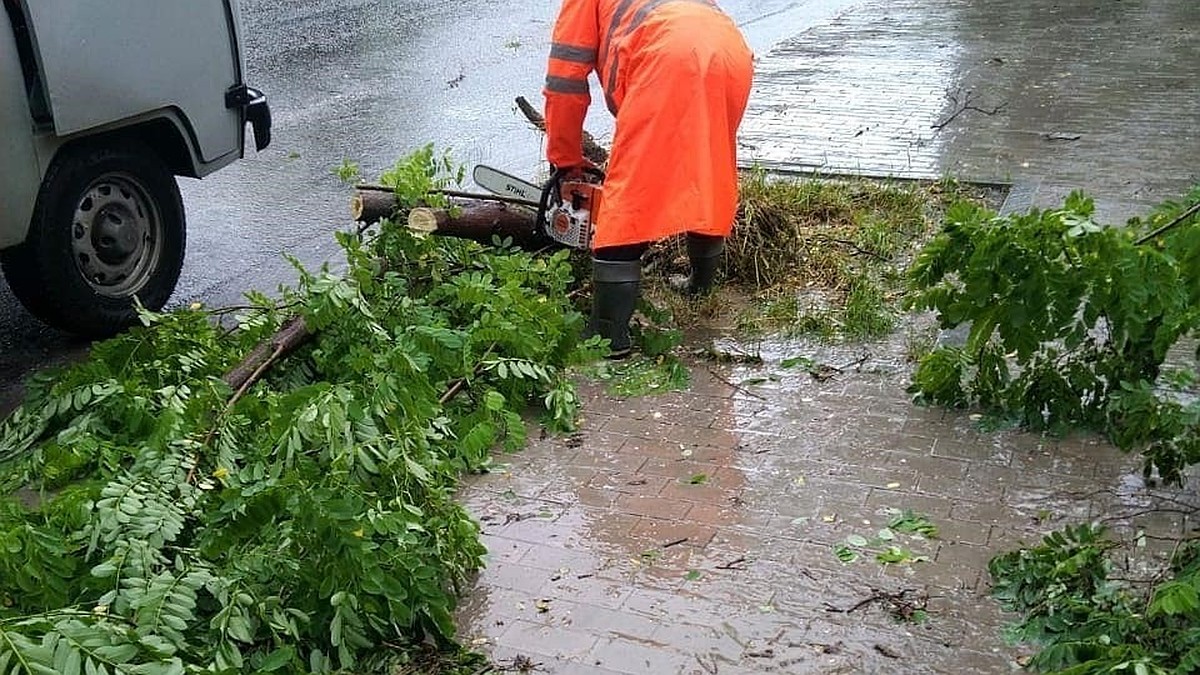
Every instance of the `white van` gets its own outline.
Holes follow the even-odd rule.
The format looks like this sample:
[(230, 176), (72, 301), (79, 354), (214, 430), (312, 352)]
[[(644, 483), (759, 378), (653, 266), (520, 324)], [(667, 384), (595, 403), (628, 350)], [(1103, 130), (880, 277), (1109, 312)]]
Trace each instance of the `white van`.
[(79, 334), (100, 337), (119, 331), (135, 319), (135, 298), (149, 309), (161, 309), (173, 291), (183, 263), (186, 234), (183, 207), (175, 176), (203, 177), (242, 157), (247, 123), (252, 126), (256, 148), (261, 151), (270, 141), (270, 113), (264, 96), (244, 83), (238, 0), (2, 0), (5, 9), (0, 24), (0, 266), (12, 291), (29, 310), (48, 324)]

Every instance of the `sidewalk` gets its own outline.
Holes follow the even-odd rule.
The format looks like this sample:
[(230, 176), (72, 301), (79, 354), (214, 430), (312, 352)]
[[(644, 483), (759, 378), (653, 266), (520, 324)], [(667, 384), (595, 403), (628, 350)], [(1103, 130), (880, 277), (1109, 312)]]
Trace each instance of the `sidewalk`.
[(742, 128), (743, 159), (776, 169), (929, 178), (947, 174), (966, 180), (1017, 184), (1014, 207), (1055, 205), (1074, 188), (1084, 188), (1096, 197), (1102, 221), (1118, 223), (1199, 183), (1200, 105), (1200, 4), (1186, 0), (1156, 2), (1077, 0), (1017, 6), (969, 0), (898, 0), (862, 3), (829, 23), (785, 42), (759, 62), (751, 105)]
[[(770, 363), (754, 369), (695, 365), (689, 391), (621, 401), (589, 388), (585, 429), (571, 438), (543, 440), (510, 457), (504, 470), (479, 478), (465, 491), (467, 505), (483, 522), (490, 565), (460, 611), (464, 640), (502, 659), (525, 655), (552, 673), (1008, 673), (1017, 654), (1001, 642), (1002, 616), (986, 594), (986, 563), (992, 556), (1068, 523), (1120, 514), (1145, 504), (1135, 460), (1086, 437), (1055, 442), (1019, 432), (981, 433), (966, 415), (914, 407), (903, 392), (905, 373), (892, 365), (897, 344), (888, 346), (855, 371), (821, 382)], [(924, 541), (900, 534), (894, 542), (929, 560), (884, 566), (867, 555), (846, 565), (834, 555), (834, 547), (856, 533), (869, 539), (891, 519), (891, 509), (914, 510), (938, 527), (938, 538)], [(849, 610), (878, 591), (897, 593), (909, 588), (911, 599), (929, 595), (926, 621), (897, 621), (884, 601)], [(1138, 521), (1152, 535), (1177, 535), (1183, 526), (1175, 517)], [(769, 373), (780, 380), (739, 390), (728, 385)]]
[[(779, 361), (798, 354), (837, 366), (852, 361), (844, 350), (801, 343), (780, 344), (762, 367), (693, 364), (689, 391), (620, 401), (591, 386), (585, 388), (584, 428), (575, 436), (534, 441), (526, 451), (498, 459), (504, 469), (469, 482), (462, 497), (483, 525), (490, 563), (459, 612), (462, 639), (501, 660), (527, 656), (545, 672), (728, 675), (744, 673), (1007, 673), (1021, 654), (1000, 639), (1005, 618), (987, 595), (987, 560), (1056, 528), (1088, 519), (1105, 519), (1119, 533), (1129, 531), (1126, 517), (1151, 505), (1135, 457), (1125, 456), (1091, 436), (1054, 440), (1014, 431), (984, 432), (968, 414), (916, 407), (908, 399), (903, 337), (861, 347), (869, 356), (860, 368), (820, 381)], [(1075, 0), (1018, 8), (975, 0), (866, 2), (764, 55), (742, 137), (744, 157), (777, 170), (964, 179), (1015, 184), (1008, 208), (1053, 204), (1075, 186), (1096, 195), (1102, 220), (1117, 222), (1200, 181), (1200, 138), (1193, 126), (1200, 117), (1200, 6), (1189, 0), (1103, 2)], [(870, 540), (893, 518), (894, 508), (922, 514), (939, 529), (937, 538), (923, 540), (901, 533), (891, 543), (924, 560), (884, 565), (859, 548), (855, 562), (839, 561), (834, 548), (858, 536)], [(1190, 526), (1177, 516), (1152, 514), (1136, 521), (1151, 536), (1147, 555), (1162, 556), (1152, 536), (1177, 536)]]

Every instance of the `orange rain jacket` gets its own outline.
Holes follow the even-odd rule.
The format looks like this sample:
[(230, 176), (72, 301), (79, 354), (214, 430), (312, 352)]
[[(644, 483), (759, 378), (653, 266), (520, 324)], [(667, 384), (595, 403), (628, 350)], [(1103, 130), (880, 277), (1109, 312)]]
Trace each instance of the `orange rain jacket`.
[(594, 248), (649, 242), (687, 231), (727, 237), (732, 228), (737, 204), (736, 134), (748, 100), (753, 70), (753, 55), (735, 24), (710, 0), (564, 0), (553, 33), (545, 90), (548, 162), (559, 168), (582, 166), (581, 139), (585, 115), (590, 102), (588, 75), (596, 70), (610, 111), (617, 119), (602, 200), (595, 216)]

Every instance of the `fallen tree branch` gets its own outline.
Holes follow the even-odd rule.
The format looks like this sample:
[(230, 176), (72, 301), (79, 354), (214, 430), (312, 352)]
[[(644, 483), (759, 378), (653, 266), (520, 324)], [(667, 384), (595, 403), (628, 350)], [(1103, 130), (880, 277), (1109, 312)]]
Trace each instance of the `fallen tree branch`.
[(886, 612), (896, 620), (910, 622), (919, 617), (919, 613), (926, 611), (930, 597), (927, 592), (918, 592), (914, 589), (903, 589), (897, 592), (890, 592), (872, 588), (872, 594), (848, 608), (840, 608), (828, 602), (823, 603), (827, 612), (842, 613), (848, 614), (876, 603), (882, 604)]
[(715, 372), (712, 368), (708, 368), (708, 371), (712, 377), (741, 393), (751, 396), (760, 400), (767, 400), (766, 398), (747, 389), (746, 388), (734, 383), (727, 378)]
[(1141, 245), (1176, 227), (1192, 216), (1200, 212), (1200, 202), (1197, 202), (1183, 212), (1178, 216), (1168, 223), (1135, 240), (1135, 245)]
[[(602, 166), (608, 161), (609, 155), (608, 150), (601, 146), (587, 130), (582, 131), (582, 152), (584, 157), (598, 166)], [(546, 126), (545, 119), (542, 113), (538, 110), (523, 96), (517, 96), (516, 105), (529, 122), (538, 130), (545, 132)]]
[(543, 246), (546, 242), (535, 229), (535, 216), (527, 210), (505, 204), (492, 202), (476, 202), (458, 205), (452, 209), (420, 207), (410, 210), (407, 220), (408, 228), (417, 232), (470, 239), (483, 243), (490, 243), (493, 237), (511, 238), (516, 245), (526, 248)]
[(222, 423), (237, 403), (262, 376), (276, 363), (285, 356), (290, 354), (309, 341), (315, 334), (308, 327), (303, 317), (297, 316), (286, 321), (280, 329), (267, 340), (260, 343), (236, 366), (221, 379), (235, 390), (218, 416), (192, 459), (192, 465), (187, 474), (186, 481), (192, 484), (199, 464), (199, 450), (209, 446), (218, 433)]
[(256, 381), (265, 371), (264, 365), (268, 366), (283, 356), (293, 352), (312, 338), (315, 333), (310, 330), (303, 317), (297, 316), (285, 322), (275, 334), (255, 347), (243, 360), (222, 378), (236, 392), (242, 392)]
[[(351, 198), (350, 213), (354, 220), (365, 225), (372, 225), (383, 219), (392, 217), (400, 211), (401, 206), (395, 194), (390, 189), (382, 190), (375, 189), (386, 186), (361, 185), (357, 187)], [(529, 200), (513, 197), (455, 190), (435, 190), (430, 193), (472, 202), (492, 202), (535, 209), (537, 205)], [(422, 208), (437, 208), (435, 207), (418, 207)]]

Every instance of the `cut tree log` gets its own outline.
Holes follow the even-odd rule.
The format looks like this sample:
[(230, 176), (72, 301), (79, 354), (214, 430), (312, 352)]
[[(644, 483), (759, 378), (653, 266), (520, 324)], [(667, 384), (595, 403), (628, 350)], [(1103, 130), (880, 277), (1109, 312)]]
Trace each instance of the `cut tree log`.
[(398, 207), (397, 201), (394, 192), (360, 188), (356, 190), (351, 200), (350, 211), (355, 221), (370, 225), (394, 215)]
[(530, 210), (501, 203), (476, 201), (459, 203), (454, 209), (446, 209), (421, 207), (412, 209), (409, 213), (407, 224), (410, 229), (424, 233), (470, 239), (484, 243), (491, 243), (493, 237), (512, 238), (514, 244), (525, 248), (543, 245), (545, 241), (535, 229), (535, 216)]
[[(350, 213), (354, 220), (365, 225), (372, 225), (383, 219), (393, 217), (400, 208), (393, 190), (384, 186), (362, 184), (357, 186), (350, 203)], [(433, 193), (469, 201), (496, 202), (525, 206), (531, 209), (536, 208), (529, 201), (521, 198), (453, 190), (438, 190)]]

